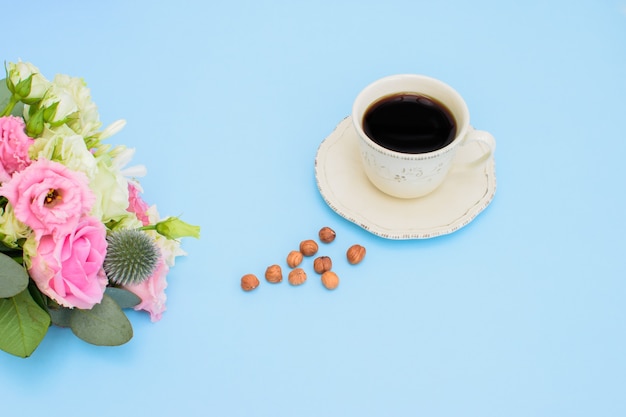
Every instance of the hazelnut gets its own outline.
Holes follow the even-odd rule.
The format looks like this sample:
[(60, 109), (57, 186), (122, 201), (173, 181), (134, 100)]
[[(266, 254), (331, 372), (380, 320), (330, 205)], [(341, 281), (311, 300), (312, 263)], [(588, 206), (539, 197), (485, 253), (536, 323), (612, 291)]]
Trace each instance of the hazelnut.
[(346, 254), (348, 262), (353, 265), (358, 263), (362, 261), (366, 253), (366, 249), (362, 246), (357, 244), (355, 244), (348, 249)]
[(326, 256), (320, 256), (315, 259), (313, 265), (315, 271), (319, 274), (323, 274), (323, 273), (332, 269), (332, 261), (330, 257)]
[(319, 238), (321, 242), (325, 243), (329, 243), (333, 241), (335, 239), (336, 235), (335, 231), (329, 227), (323, 227), (319, 232)]
[(241, 279), (241, 288), (245, 291), (251, 291), (258, 287), (259, 283), (259, 281), (257, 277), (253, 274), (245, 274)]
[(335, 273), (331, 271), (327, 271), (322, 274), (321, 280), (323, 284), (327, 289), (332, 290), (336, 289), (339, 284), (339, 278), (336, 273)]
[(300, 247), (299, 248), (301, 253), (305, 256), (313, 256), (318, 251), (318, 247), (317, 243), (313, 240), (305, 240), (300, 243)]
[(290, 272), (288, 276), (288, 280), (290, 284), (295, 286), (303, 284), (306, 280), (307, 279), (306, 272), (301, 268), (295, 268)]
[(282, 274), (282, 270), (280, 266), (275, 264), (270, 266), (266, 269), (265, 276), (266, 280), (271, 283), (279, 283), (281, 282), (283, 278)]
[(289, 253), (287, 257), (287, 263), (290, 268), (294, 268), (298, 266), (302, 262), (303, 258), (303, 254), (301, 252), (297, 251), (294, 250)]

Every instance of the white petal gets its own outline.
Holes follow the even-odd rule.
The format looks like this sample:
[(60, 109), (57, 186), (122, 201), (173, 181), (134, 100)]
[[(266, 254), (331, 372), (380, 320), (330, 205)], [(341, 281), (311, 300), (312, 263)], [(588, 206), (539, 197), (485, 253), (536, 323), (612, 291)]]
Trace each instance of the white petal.
[(100, 133), (99, 138), (101, 139), (105, 139), (112, 136), (122, 130), (126, 124), (126, 122), (123, 118), (114, 122), (108, 126)]
[(147, 170), (145, 166), (143, 165), (135, 165), (121, 170), (121, 174), (126, 177), (128, 178), (139, 177), (143, 177), (147, 174)]

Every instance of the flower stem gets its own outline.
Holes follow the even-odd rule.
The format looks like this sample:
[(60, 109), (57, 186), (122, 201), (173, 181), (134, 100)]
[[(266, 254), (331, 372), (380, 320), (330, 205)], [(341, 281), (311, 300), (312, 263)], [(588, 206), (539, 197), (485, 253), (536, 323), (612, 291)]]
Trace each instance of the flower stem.
[(19, 101), (15, 95), (11, 95), (11, 96), (7, 105), (0, 115), (0, 117), (2, 117), (10, 115), (18, 101)]

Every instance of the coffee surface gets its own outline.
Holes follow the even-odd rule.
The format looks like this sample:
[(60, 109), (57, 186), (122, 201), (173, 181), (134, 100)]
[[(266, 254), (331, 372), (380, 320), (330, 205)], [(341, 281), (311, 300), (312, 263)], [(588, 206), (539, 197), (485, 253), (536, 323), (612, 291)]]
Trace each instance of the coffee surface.
[(431, 152), (443, 148), (452, 142), (456, 135), (456, 124), (450, 111), (442, 104), (432, 98), (422, 95), (402, 93), (385, 97), (374, 103), (366, 110), (363, 121), (363, 128), (366, 134), (376, 143), (383, 147), (394, 151), (413, 154)]

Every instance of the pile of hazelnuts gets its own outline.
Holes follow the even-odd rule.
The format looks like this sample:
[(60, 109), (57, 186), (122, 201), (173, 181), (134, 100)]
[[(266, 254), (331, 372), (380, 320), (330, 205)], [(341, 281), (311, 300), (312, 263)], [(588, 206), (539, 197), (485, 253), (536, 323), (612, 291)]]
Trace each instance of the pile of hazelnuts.
[[(319, 244), (314, 240), (308, 239), (300, 242), (299, 250), (293, 250), (287, 255), (286, 262), (289, 268), (291, 268), (287, 278), (289, 283), (294, 286), (298, 286), (304, 284), (307, 279), (307, 274), (300, 265), (305, 257), (311, 257), (317, 254), (319, 249)], [(327, 289), (332, 290), (336, 289), (339, 284), (339, 278), (336, 273), (332, 271), (332, 261), (330, 257), (326, 256), (317, 256), (313, 262), (313, 268), (315, 272), (321, 276), (321, 282)], [(366, 252), (365, 248), (357, 243), (348, 248), (346, 252), (346, 258), (349, 263), (353, 265), (360, 263), (365, 256)], [(265, 278), (268, 283), (280, 283), (283, 279), (283, 272), (281, 266), (277, 264), (268, 266), (265, 272)], [(245, 291), (251, 291), (258, 287), (261, 281), (253, 274), (246, 274), (241, 279), (241, 288)], [(329, 227), (324, 227), (320, 229), (318, 234), (320, 242), (327, 244), (335, 240), (336, 234), (334, 230)]]

